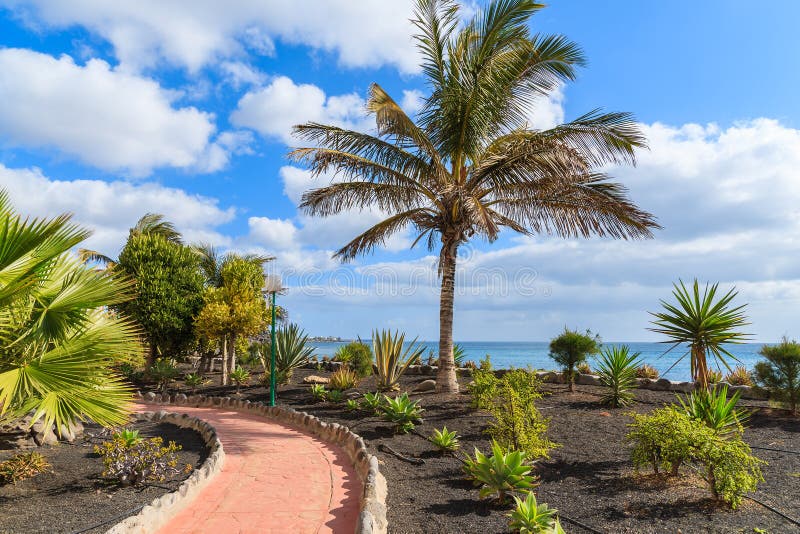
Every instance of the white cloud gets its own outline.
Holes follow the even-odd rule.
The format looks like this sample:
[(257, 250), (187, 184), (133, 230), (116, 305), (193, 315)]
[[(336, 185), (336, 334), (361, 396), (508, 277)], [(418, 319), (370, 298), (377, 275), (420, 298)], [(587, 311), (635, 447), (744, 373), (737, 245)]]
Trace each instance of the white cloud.
[(225, 61), (220, 64), (220, 68), (227, 83), (238, 89), (243, 86), (254, 85), (260, 85), (266, 80), (266, 76), (262, 72), (243, 62), (239, 61)]
[(222, 149), (211, 141), (215, 128), (213, 115), (202, 112), (193, 107), (175, 108), (172, 104), (177, 95), (160, 87), (156, 81), (114, 70), (106, 62), (95, 59), (80, 67), (68, 56), (54, 57), (24, 49), (0, 49), (0, 69), (3, 73), (3, 80), (0, 84), (0, 101), (5, 102), (0, 108), (0, 136), (12, 145), (28, 147), (51, 147), (104, 170), (126, 170), (135, 175), (146, 175), (159, 166), (208, 171), (218, 170), (225, 160)]
[(16, 209), (22, 214), (41, 217), (51, 217), (60, 213), (73, 213), (76, 221), (94, 230), (94, 234), (84, 246), (115, 256), (124, 243), (130, 229), (142, 215), (148, 212), (163, 214), (167, 220), (173, 222), (188, 242), (201, 241), (210, 242), (224, 246), (232, 241), (215, 228), (232, 220), (236, 214), (233, 208), (221, 209), (215, 199), (192, 194), (180, 189), (166, 187), (153, 183), (141, 183), (133, 184), (122, 181), (81, 180), (63, 181), (50, 179), (37, 169), (13, 169), (0, 164), (0, 187), (7, 190)]
[(564, 102), (564, 86), (559, 86), (545, 97), (541, 97), (535, 100), (532, 104), (528, 114), (528, 127), (542, 130), (551, 128), (565, 122)]
[(267, 217), (249, 217), (248, 222), (251, 238), (260, 245), (272, 250), (288, 250), (298, 248), (299, 244), (297, 238), (298, 231), (294, 224), (289, 220), (277, 219), (271, 219)]
[(401, 103), (401, 108), (411, 117), (421, 110), (425, 102), (425, 95), (420, 91), (415, 89), (403, 91), (403, 97)]
[(370, 123), (367, 121), (364, 100), (356, 94), (350, 94), (335, 96), (327, 96), (323, 90), (312, 84), (295, 84), (289, 77), (281, 76), (276, 78), (266, 87), (248, 92), (240, 100), (235, 111), (231, 114), (231, 122), (240, 127), (252, 128), (266, 137), (279, 139), (290, 145), (298, 142), (292, 135), (292, 128), (296, 125), (307, 122), (315, 122), (338, 125), (350, 128), (363, 129)]
[(110, 2), (103, 0), (79, 0), (68, 2), (55, 2), (48, 0), (1, 0), (32, 26), (61, 28), (80, 25), (110, 41), (124, 68), (138, 70), (152, 67), (164, 62), (196, 71), (221, 59), (242, 57), (249, 51), (270, 56), (274, 51), (274, 39), (336, 54), (340, 64), (349, 67), (375, 67), (392, 64), (405, 73), (418, 72), (418, 56), (411, 37), (414, 29), (408, 20), (412, 17), (413, 3), (409, 0), (396, 1), (374, 0), (297, 0), (291, 3), (280, 0), (230, 0), (223, 2), (212, 0), (189, 2), (178, 0), (139, 0), (135, 2)]

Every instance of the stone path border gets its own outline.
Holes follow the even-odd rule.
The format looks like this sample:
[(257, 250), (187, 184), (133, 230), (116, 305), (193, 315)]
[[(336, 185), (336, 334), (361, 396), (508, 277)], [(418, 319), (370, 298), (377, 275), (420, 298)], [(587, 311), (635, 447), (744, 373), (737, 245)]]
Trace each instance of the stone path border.
[(106, 534), (127, 534), (155, 532), (179, 512), (206, 487), (221, 470), (225, 459), (225, 452), (214, 428), (203, 420), (183, 414), (160, 412), (141, 412), (137, 414), (137, 419), (146, 421), (170, 423), (183, 428), (189, 428), (198, 432), (209, 450), (209, 454), (202, 466), (198, 467), (179, 487), (176, 491), (162, 495), (143, 508), (138, 514), (125, 519), (108, 530)]
[(144, 403), (166, 406), (174, 406), (178, 411), (180, 406), (203, 408), (218, 408), (268, 418), (291, 428), (293, 427), (312, 435), (327, 443), (341, 447), (346, 453), (362, 486), (362, 491), (359, 506), (360, 510), (355, 530), (356, 534), (383, 534), (387, 532), (386, 506), (387, 487), (386, 480), (380, 472), (377, 457), (368, 453), (364, 440), (344, 426), (334, 423), (327, 423), (309, 414), (283, 406), (269, 407), (263, 403), (222, 397), (208, 397), (201, 395), (187, 396), (183, 394), (171, 395), (159, 395), (151, 392), (144, 395), (137, 394), (137, 400)]

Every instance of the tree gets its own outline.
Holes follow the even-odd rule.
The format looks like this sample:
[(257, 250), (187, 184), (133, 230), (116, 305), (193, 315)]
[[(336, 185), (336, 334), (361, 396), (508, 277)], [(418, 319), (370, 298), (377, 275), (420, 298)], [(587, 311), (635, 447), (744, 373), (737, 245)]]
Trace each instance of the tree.
[(55, 423), (58, 432), (76, 420), (90, 419), (103, 425), (117, 425), (126, 422), (132, 392), (123, 379), (112, 370), (115, 364), (138, 361), (143, 354), (137, 327), (128, 319), (109, 312), (106, 307), (119, 304), (132, 296), (130, 283), (102, 272), (96, 272), (78, 261), (69, 251), (89, 236), (90, 232), (71, 223), (69, 216), (64, 215), (49, 219), (24, 219), (13, 210), (6, 191), (0, 191), (0, 323), (0, 414), (4, 423), (34, 411), (30, 424), (42, 420), (46, 428)]
[(136, 320), (142, 327), (150, 347), (147, 363), (149, 367), (158, 356), (173, 357), (186, 351), (194, 341), (193, 318), (199, 312), (203, 302), (203, 278), (200, 271), (197, 257), (189, 247), (175, 242), (158, 233), (136, 233), (132, 232), (113, 271), (132, 280), (135, 285), (135, 299), (119, 304), (117, 309)]
[[(171, 222), (165, 221), (163, 215), (152, 213), (147, 213), (138, 220), (135, 226), (129, 230), (129, 239), (133, 237), (146, 234), (163, 236), (167, 241), (180, 245), (182, 237)], [(78, 253), (80, 260), (89, 263), (93, 262), (102, 264), (107, 269), (112, 270), (118, 262), (112, 258), (97, 251), (83, 248), (79, 248)]]
[(452, 337), (455, 271), (459, 247), (476, 236), (493, 242), (504, 227), (526, 235), (551, 234), (566, 238), (600, 236), (619, 238), (649, 238), (656, 225), (653, 216), (637, 208), (626, 196), (625, 189), (597, 170), (606, 164), (634, 163), (634, 150), (646, 143), (631, 114), (594, 111), (554, 128), (538, 131), (527, 124), (535, 102), (572, 78), (584, 60), (580, 48), (562, 36), (531, 35), (528, 19), (543, 6), (530, 0), (496, 0), (461, 28), (458, 3), (448, 0), (418, 0), (414, 22), (419, 31), (416, 38), (430, 92), (415, 123), (377, 83), (370, 87), (367, 108), (376, 120), (377, 132), (373, 135), (312, 122), (295, 127), (295, 136), (312, 146), (298, 148), (289, 155), (308, 166), (315, 176), (335, 174), (339, 181), (304, 193), (301, 206), (308, 215), (327, 216), (355, 209), (378, 209), (387, 216), (337, 251), (335, 256), (346, 261), (370, 252), (396, 232), (411, 227), (416, 235), (414, 246), (421, 241), (431, 250), (438, 249), (438, 270), (441, 280), (438, 390), (446, 392), (458, 391), (453, 355)]
[(600, 349), (600, 336), (594, 335), (588, 330), (584, 333), (565, 328), (562, 334), (551, 340), (549, 348), (550, 351), (549, 356), (563, 368), (569, 385), (569, 391), (574, 391), (575, 367), (579, 364), (586, 361), (588, 355), (597, 353)]
[(727, 358), (737, 359), (725, 348), (725, 344), (742, 343), (750, 337), (737, 329), (749, 324), (742, 311), (746, 305), (734, 306), (730, 305), (737, 294), (734, 287), (716, 301), (718, 283), (711, 286), (706, 284), (704, 291), (700, 293), (698, 282), (695, 278), (691, 292), (687, 289), (682, 280), (674, 286), (673, 295), (677, 302), (677, 306), (661, 300), (661, 304), (665, 311), (651, 314), (656, 318), (652, 323), (655, 327), (648, 330), (665, 335), (673, 346), (670, 350), (684, 343), (689, 345), (692, 377), (702, 389), (708, 389), (710, 383), (707, 357), (710, 353), (714, 359), (730, 370)]
[(219, 267), (219, 287), (210, 286), (206, 288), (203, 307), (196, 318), (195, 325), (198, 334), (209, 339), (216, 339), (222, 344), (223, 362), (222, 369), (223, 373), (222, 384), (227, 385), (230, 371), (236, 368), (236, 350), (237, 338), (256, 334), (262, 331), (268, 323), (266, 306), (261, 291), (264, 279), (262, 265), (265, 259), (257, 257), (245, 257), (229, 254), (224, 258)]
[(767, 360), (756, 363), (754, 370), (755, 379), (757, 384), (767, 389), (772, 397), (787, 404), (792, 412), (797, 414), (797, 407), (800, 402), (800, 344), (785, 337), (780, 344), (773, 346), (763, 346), (759, 352)]

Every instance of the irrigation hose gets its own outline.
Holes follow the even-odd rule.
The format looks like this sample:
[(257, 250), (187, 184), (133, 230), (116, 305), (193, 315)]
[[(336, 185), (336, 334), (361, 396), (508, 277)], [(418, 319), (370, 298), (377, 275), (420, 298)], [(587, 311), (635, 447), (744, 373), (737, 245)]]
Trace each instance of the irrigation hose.
[(135, 508), (124, 512), (123, 512), (103, 521), (82, 529), (80, 530), (72, 531), (71, 534), (82, 534), (95, 529), (106, 524), (126, 518), (138, 512), (147, 505), (143, 504)]
[(559, 518), (571, 523), (585, 530), (594, 534), (604, 534), (604, 533), (595, 529), (576, 520), (566, 516), (559, 512), (557, 515)]
[(753, 497), (749, 496), (744, 497), (758, 504), (779, 515), (796, 526), (800, 526), (800, 521), (797, 520), (789, 516), (777, 509)]

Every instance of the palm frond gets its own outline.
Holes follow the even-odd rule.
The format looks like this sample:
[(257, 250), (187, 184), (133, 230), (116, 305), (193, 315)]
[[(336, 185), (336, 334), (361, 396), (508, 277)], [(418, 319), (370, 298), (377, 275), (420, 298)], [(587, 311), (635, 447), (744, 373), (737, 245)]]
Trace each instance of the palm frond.
[(165, 220), (163, 215), (154, 213), (147, 213), (139, 219), (135, 226), (130, 231), (131, 235), (137, 235), (148, 234), (159, 235), (171, 242), (178, 244), (182, 242), (182, 237), (175, 227), (173, 223)]

